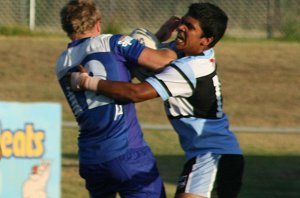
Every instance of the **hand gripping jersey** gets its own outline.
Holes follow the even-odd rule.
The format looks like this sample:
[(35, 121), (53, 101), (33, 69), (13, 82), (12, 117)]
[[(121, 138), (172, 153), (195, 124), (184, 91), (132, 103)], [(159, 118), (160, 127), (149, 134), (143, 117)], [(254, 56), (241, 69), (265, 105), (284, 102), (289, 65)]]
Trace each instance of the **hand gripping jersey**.
[(226, 115), (222, 109), (222, 104), (221, 85), (217, 75), (215, 58), (213, 49), (209, 49), (201, 54), (193, 56), (189, 56), (178, 59), (174, 61), (160, 73), (145, 80), (153, 86), (164, 101), (166, 113), (172, 125), (178, 134), (182, 148), (185, 152), (187, 159), (209, 152), (217, 154), (242, 154), (241, 150), (234, 134), (229, 129), (229, 123)]
[(80, 133), (78, 138), (79, 154), (80, 163), (87, 164), (93, 164), (107, 161), (115, 158), (123, 154), (129, 149), (134, 149), (146, 146), (142, 135), (141, 128), (137, 120), (135, 108), (133, 103), (120, 103), (104, 96), (90, 91), (73, 92), (65, 82), (65, 75), (67, 72), (78, 71), (78, 65), (81, 64), (87, 69), (90, 75), (102, 79), (130, 82), (131, 77), (125, 65), (128, 61), (136, 63), (140, 54), (145, 47), (137, 41), (128, 36), (118, 35), (101, 35), (101, 36), (86, 38), (69, 43), (68, 48), (63, 52), (58, 61), (56, 71), (61, 87), (78, 123), (80, 129)]

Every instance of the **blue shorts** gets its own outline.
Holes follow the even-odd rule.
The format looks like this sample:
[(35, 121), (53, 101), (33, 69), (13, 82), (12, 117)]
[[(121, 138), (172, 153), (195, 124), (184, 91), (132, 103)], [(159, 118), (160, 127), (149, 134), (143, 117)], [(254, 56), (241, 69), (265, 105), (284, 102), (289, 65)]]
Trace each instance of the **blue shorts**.
[(164, 198), (166, 197), (162, 179), (158, 171), (155, 158), (149, 147), (143, 147), (143, 148), (132, 150), (121, 156), (110, 161), (98, 164), (80, 164), (80, 176), (86, 181), (86, 187), (92, 198), (102, 198), (117, 193), (123, 198)]

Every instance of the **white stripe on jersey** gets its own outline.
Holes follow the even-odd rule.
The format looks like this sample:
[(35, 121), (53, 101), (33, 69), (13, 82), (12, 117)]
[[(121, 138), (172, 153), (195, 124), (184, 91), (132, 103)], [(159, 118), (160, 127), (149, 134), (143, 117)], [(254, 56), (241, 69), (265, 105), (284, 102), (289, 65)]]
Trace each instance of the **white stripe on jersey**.
[(224, 113), (223, 114), (222, 104), (221, 89), (221, 84), (219, 80), (218, 76), (214, 76), (213, 79), (213, 81), (215, 89), (215, 93), (217, 101), (217, 110), (216, 117), (221, 118), (222, 118)]
[[(172, 64), (176, 66), (169, 66), (164, 69), (161, 73), (154, 75), (160, 82), (164, 84), (165, 87), (170, 94), (163, 93), (157, 90), (164, 101), (168, 99), (164, 97), (173, 97), (177, 96), (184, 97), (189, 97), (193, 94), (193, 90), (196, 86), (196, 79), (200, 77), (208, 75), (213, 72), (214, 72), (216, 68), (215, 64), (214, 55), (214, 49), (209, 50), (205, 51), (204, 56), (194, 56), (186, 57), (173, 61)], [(151, 77), (146, 80), (151, 84), (153, 83), (153, 79)], [(178, 67), (181, 72), (180, 72), (173, 67)]]
[(89, 48), (87, 48), (87, 54), (94, 53), (95, 51), (100, 52), (110, 52), (111, 50), (110, 46), (110, 42), (109, 41), (112, 36), (112, 34), (101, 34), (100, 36), (96, 37), (93, 38), (97, 39), (89, 45)]
[(196, 78), (203, 77), (201, 76), (206, 76), (210, 74), (215, 71), (215, 64), (214, 62), (210, 62), (206, 59), (194, 59), (196, 60), (191, 60), (189, 63), (190, 66), (191, 64), (191, 67), (194, 73), (195, 77)]
[(160, 73), (155, 75), (156, 78), (160, 80), (160, 82), (163, 82), (166, 87), (171, 94), (169, 97), (173, 96), (177, 96), (188, 97), (192, 95), (193, 94), (193, 90), (190, 85), (186, 78), (180, 72), (174, 68), (170, 66), (166, 68)]
[[(187, 98), (171, 97), (170, 97), (168, 101), (169, 101), (170, 108), (169, 109), (171, 115), (175, 117), (178, 116), (182, 115), (183, 116), (193, 115), (193, 109), (194, 109), (192, 105), (185, 99)], [(173, 105), (176, 104), (175, 106)]]

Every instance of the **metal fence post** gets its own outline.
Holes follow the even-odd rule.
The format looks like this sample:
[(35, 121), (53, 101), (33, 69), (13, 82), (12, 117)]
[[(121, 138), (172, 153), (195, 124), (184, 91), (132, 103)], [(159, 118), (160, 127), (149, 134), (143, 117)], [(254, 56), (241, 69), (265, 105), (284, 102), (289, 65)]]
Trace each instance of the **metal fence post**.
[(35, 8), (36, 10), (36, 5), (35, 0), (30, 0), (30, 6), (29, 10), (30, 8), (29, 13), (30, 13), (29, 20), (29, 26), (30, 30), (34, 30), (35, 28), (35, 15), (36, 11)]

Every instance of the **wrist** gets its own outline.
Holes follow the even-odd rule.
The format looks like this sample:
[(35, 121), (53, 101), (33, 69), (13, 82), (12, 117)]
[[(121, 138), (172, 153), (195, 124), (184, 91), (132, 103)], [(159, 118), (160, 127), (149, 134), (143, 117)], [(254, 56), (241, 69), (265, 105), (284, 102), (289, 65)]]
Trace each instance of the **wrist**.
[(98, 88), (98, 84), (100, 80), (100, 79), (93, 77), (89, 76), (85, 78), (81, 83), (83, 84), (80, 86), (87, 90), (95, 92), (97, 92)]
[(88, 73), (84, 72), (83, 73), (77, 72), (72, 72), (71, 75), (71, 89), (74, 91), (80, 91), (85, 90), (97, 92), (98, 82), (101, 80), (94, 77), (89, 76)]

